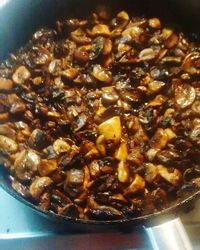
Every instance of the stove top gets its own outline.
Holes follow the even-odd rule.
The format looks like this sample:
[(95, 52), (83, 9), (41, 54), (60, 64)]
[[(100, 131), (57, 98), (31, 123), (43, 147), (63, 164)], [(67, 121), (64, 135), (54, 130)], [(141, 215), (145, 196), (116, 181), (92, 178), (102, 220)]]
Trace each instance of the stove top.
[[(61, 250), (84, 250), (131, 249), (138, 249), (142, 250), (151, 249), (150, 243), (142, 227), (135, 227), (130, 231), (125, 233), (120, 231), (110, 232), (86, 233), (73, 233), (70, 228), (66, 226), (62, 226), (49, 221), (38, 214), (30, 208), (21, 203), (12, 197), (0, 188), (0, 249), (3, 250)], [(194, 249), (200, 249), (200, 201), (197, 201), (195, 209), (189, 213), (181, 215), (181, 218), (185, 225), (187, 231), (192, 242)]]

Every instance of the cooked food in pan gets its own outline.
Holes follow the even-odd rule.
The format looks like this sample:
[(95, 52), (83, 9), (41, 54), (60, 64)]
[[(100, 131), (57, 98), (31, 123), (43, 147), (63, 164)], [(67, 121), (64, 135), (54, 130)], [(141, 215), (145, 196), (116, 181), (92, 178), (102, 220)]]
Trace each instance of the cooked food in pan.
[(147, 18), (130, 16), (125, 10), (113, 15), (105, 11), (100, 11), (85, 19), (73, 19), (58, 21), (55, 30), (43, 28), (37, 31), (27, 45), (19, 50), (0, 65), (0, 164), (9, 171), (11, 184), (16, 191), (41, 208), (60, 215), (83, 219), (111, 220), (135, 217), (152, 213), (168, 207), (190, 191), (200, 187), (200, 47), (189, 40), (183, 33), (172, 28), (163, 26), (159, 18)]

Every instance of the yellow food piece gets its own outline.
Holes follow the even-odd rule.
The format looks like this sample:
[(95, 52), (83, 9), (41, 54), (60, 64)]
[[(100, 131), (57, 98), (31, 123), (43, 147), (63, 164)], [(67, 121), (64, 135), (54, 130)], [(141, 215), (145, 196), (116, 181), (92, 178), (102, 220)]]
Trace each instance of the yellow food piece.
[(44, 161), (43, 159), (38, 167), (38, 170), (41, 176), (47, 176), (56, 170), (58, 167), (57, 161), (52, 159), (53, 160), (48, 160), (44, 159)]
[(107, 36), (110, 35), (110, 31), (108, 26), (104, 24), (98, 24), (94, 26), (92, 30), (92, 34), (95, 35), (103, 35)]
[(163, 167), (165, 166), (159, 165), (157, 166), (158, 170), (158, 171), (161, 177), (170, 183), (174, 185), (178, 185), (180, 181), (181, 176), (180, 172), (176, 169), (174, 169), (174, 171), (170, 173), (168, 172), (167, 168)]
[(69, 152), (71, 149), (71, 147), (68, 143), (61, 139), (58, 139), (53, 143), (53, 147), (57, 155), (58, 154), (66, 152)]
[(126, 160), (128, 154), (127, 150), (127, 146), (126, 143), (121, 143), (121, 144), (115, 153), (115, 157), (116, 159), (121, 161)]
[(106, 155), (105, 143), (105, 139), (104, 135), (101, 135), (97, 138), (96, 142), (96, 146), (98, 150), (103, 156)]
[(143, 178), (140, 175), (136, 174), (134, 179), (130, 186), (125, 190), (125, 194), (132, 194), (137, 192), (141, 190), (144, 190), (145, 186), (145, 182)]
[(123, 183), (128, 182), (130, 178), (129, 171), (128, 167), (125, 161), (124, 162), (123, 160), (119, 162), (117, 171), (118, 175), (118, 180)]
[(104, 136), (105, 138), (105, 140), (112, 140), (116, 143), (120, 141), (122, 133), (121, 123), (120, 118), (119, 116), (115, 116), (111, 118), (100, 124), (98, 128), (99, 134)]

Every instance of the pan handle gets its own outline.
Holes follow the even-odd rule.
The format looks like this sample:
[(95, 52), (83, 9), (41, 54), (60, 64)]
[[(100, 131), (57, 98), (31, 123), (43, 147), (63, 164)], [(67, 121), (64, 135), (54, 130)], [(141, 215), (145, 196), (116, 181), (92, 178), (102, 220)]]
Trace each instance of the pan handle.
[(145, 229), (148, 235), (154, 250), (191, 250), (193, 249), (190, 241), (182, 223), (179, 217), (175, 219), (171, 220), (159, 225), (151, 227), (145, 227)]

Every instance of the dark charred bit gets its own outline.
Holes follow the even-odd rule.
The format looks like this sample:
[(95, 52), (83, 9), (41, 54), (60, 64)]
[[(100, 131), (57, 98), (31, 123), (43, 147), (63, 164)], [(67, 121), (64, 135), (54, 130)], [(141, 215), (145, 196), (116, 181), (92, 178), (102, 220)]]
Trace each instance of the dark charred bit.
[(79, 216), (79, 211), (77, 205), (71, 204), (69, 204), (63, 207), (58, 209), (58, 213), (59, 215), (66, 216), (72, 218), (78, 218)]
[(102, 209), (90, 209), (87, 211), (87, 215), (90, 219), (101, 220), (116, 220), (121, 219), (123, 218), (123, 214), (119, 211), (111, 207), (107, 207), (103, 208), (102, 206)]
[(71, 158), (67, 156), (63, 156), (61, 161), (60, 162), (61, 167), (64, 169), (69, 169), (75, 167), (82, 167), (84, 163), (84, 159), (81, 154), (77, 154), (72, 158)]

